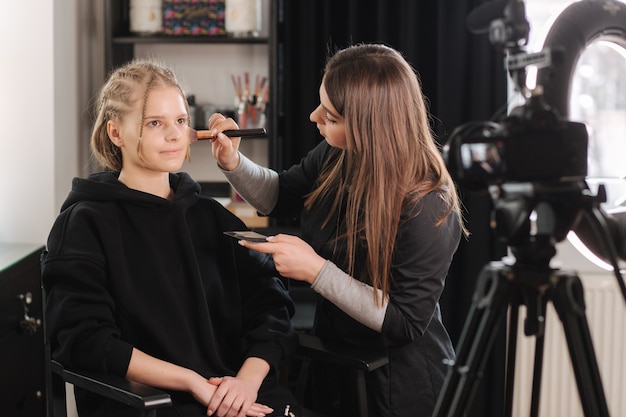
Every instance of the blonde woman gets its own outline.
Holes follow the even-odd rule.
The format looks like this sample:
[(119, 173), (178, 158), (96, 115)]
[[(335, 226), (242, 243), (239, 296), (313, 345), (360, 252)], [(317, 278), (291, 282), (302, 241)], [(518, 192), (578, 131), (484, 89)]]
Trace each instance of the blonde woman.
[[(290, 393), (275, 382), (276, 371), (295, 344), (290, 322), (294, 307), (268, 256), (237, 245), (222, 232), (246, 227), (217, 201), (200, 195), (200, 185), (184, 173), (178, 173), (189, 151), (189, 112), (185, 95), (171, 70), (147, 61), (134, 61), (115, 70), (101, 90), (91, 144), (94, 156), (107, 169), (84, 179), (75, 178), (71, 190), (50, 233), (42, 279), (48, 294), (46, 310), (53, 357), (68, 368), (102, 371), (169, 391), (174, 407), (159, 409), (158, 417), (249, 416), (281, 415), (288, 404), (294, 410), (298, 410)], [(134, 415), (120, 405), (76, 389), (77, 408), (81, 417)]]

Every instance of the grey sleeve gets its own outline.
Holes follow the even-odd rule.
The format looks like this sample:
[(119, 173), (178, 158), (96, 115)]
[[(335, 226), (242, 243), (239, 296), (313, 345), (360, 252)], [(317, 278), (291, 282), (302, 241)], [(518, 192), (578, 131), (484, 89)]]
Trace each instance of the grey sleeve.
[(376, 331), (381, 332), (388, 304), (388, 299), (383, 300), (382, 305), (376, 306), (374, 299), (374, 292), (377, 292), (376, 296), (380, 298), (382, 294), (381, 290), (376, 290), (372, 287), (355, 279), (344, 272), (331, 262), (327, 260), (311, 287), (315, 291), (334, 304), (350, 316), (362, 324)]
[(259, 212), (263, 214), (269, 214), (275, 206), (278, 199), (279, 187), (279, 178), (278, 173), (268, 168), (262, 167), (249, 159), (240, 153), (240, 161), (237, 167), (231, 171), (227, 171), (220, 168), (229, 182), (237, 192), (240, 195), (252, 206)]

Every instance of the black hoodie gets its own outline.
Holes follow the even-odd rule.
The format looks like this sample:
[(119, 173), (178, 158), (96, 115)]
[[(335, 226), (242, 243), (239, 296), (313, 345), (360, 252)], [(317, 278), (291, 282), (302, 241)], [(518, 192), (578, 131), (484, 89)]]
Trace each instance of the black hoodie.
[(294, 347), (294, 333), (290, 326), (293, 304), (276, 273), (271, 257), (247, 250), (222, 231), (247, 229), (243, 222), (214, 200), (200, 195), (200, 186), (186, 174), (170, 174), (170, 183), (175, 196), (169, 200), (128, 188), (117, 180), (118, 172), (102, 172), (85, 179), (74, 178), (71, 191), (49, 235), (47, 247), (49, 253), (44, 264), (43, 281), (47, 294), (47, 325), (54, 357), (67, 367), (101, 371), (125, 376), (133, 346), (153, 356), (194, 370), (205, 377), (235, 375), (244, 360), (251, 356), (264, 358), (275, 370)]

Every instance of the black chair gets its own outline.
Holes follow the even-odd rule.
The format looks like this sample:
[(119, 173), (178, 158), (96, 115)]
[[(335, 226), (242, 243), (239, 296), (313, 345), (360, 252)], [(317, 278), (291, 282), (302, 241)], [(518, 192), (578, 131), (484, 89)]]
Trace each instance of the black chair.
[[(46, 291), (41, 285), (43, 307), (44, 359), (46, 394), (46, 417), (67, 417), (66, 388), (66, 382), (73, 385), (114, 400), (138, 410), (141, 417), (155, 417), (158, 408), (171, 406), (171, 397), (163, 391), (116, 376), (104, 373), (71, 371), (66, 369), (58, 362), (52, 359), (50, 344), (47, 331), (45, 309)], [(42, 266), (46, 255), (45, 250), (41, 255), (41, 262)]]
[(374, 351), (365, 347), (357, 347), (326, 341), (318, 337), (300, 332), (298, 349), (296, 355), (303, 358), (295, 393), (297, 400), (304, 406), (315, 410), (315, 404), (306, 404), (305, 395), (309, 384), (307, 376), (309, 366), (314, 366), (315, 361), (341, 368), (350, 376), (357, 401), (355, 416), (368, 417), (368, 409), (366, 385), (366, 374), (386, 365), (389, 357), (378, 351)]
[[(46, 396), (46, 417), (67, 417), (66, 390), (66, 383), (119, 402), (137, 410), (142, 417), (156, 417), (157, 409), (171, 406), (171, 398), (168, 394), (156, 388), (130, 381), (115, 375), (85, 371), (66, 370), (59, 362), (52, 359), (50, 344), (47, 332), (45, 307), (43, 307), (43, 314)], [(355, 386), (359, 394), (359, 417), (367, 417), (367, 398), (365, 388), (365, 377), (366, 373), (385, 365), (388, 361), (385, 356), (363, 349), (357, 349), (326, 342), (319, 338), (303, 332), (298, 332), (299, 345), (296, 356), (306, 360), (318, 360), (345, 368), (347, 372), (355, 372)], [(306, 387), (305, 378), (298, 378), (295, 394), (299, 401), (303, 398)], [(311, 409), (303, 409), (303, 417), (323, 417), (323, 415)], [(46, 294), (42, 284), (42, 301), (45, 305)], [(46, 255), (45, 250), (41, 256), (42, 265)]]
[(141, 417), (154, 417), (158, 408), (171, 406), (171, 400), (169, 394), (148, 386), (129, 381), (125, 379), (106, 374), (87, 372), (78, 372), (66, 370), (62, 365), (52, 359), (47, 362), (48, 369), (46, 370), (47, 382), (46, 394), (47, 398), (47, 417), (67, 417), (65, 382), (74, 385), (127, 405), (138, 410)]

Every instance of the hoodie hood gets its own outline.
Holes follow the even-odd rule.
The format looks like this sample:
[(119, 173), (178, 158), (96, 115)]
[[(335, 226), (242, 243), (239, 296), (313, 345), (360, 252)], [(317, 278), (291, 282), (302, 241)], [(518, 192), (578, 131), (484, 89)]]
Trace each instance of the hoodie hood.
[(200, 185), (186, 173), (169, 173), (170, 186), (174, 191), (174, 196), (171, 201), (151, 194), (129, 188), (118, 180), (119, 172), (111, 171), (106, 171), (93, 174), (86, 178), (74, 178), (72, 182), (72, 189), (62, 206), (61, 211), (80, 201), (122, 201), (151, 206), (165, 206), (175, 204), (181, 204), (185, 206), (190, 206), (196, 202), (200, 194)]

